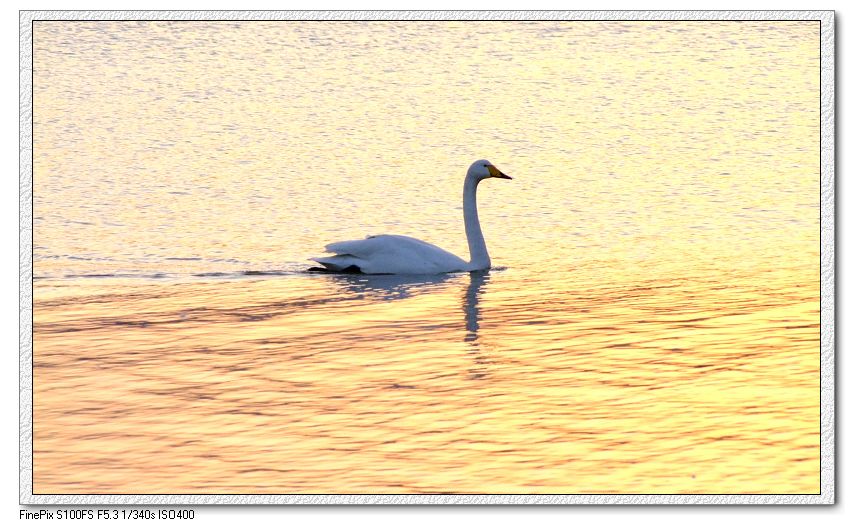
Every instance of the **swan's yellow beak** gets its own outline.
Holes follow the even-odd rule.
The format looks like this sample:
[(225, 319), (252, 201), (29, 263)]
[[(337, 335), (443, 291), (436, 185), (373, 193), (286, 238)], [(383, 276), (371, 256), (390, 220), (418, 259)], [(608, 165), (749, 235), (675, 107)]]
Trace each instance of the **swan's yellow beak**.
[(492, 165), (488, 165), (487, 168), (489, 172), (491, 177), (512, 180), (512, 178), (499, 170), (499, 169)]

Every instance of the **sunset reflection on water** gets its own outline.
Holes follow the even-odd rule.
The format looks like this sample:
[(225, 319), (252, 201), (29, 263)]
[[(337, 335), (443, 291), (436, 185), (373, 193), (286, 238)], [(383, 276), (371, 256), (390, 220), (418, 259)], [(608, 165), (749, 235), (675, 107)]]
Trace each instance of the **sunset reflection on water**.
[[(34, 493), (511, 493), (700, 494), (819, 493), (819, 295), (818, 22), (539, 22), (535, 23), (35, 22), (34, 27)], [(466, 166), (486, 156), (515, 180), (484, 183), (478, 193), (481, 220), (494, 265), (492, 271), (434, 276), (322, 275), (305, 271), (325, 243), (382, 232), (412, 235), (466, 257), (460, 197)]]

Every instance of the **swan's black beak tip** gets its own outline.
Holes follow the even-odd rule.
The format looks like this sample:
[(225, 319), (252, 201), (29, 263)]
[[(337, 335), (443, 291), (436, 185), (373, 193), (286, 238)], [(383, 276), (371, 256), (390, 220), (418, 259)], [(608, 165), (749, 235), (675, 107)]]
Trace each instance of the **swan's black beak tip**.
[(512, 177), (509, 176), (501, 172), (499, 172), (499, 174), (494, 177), (498, 178), (512, 180)]

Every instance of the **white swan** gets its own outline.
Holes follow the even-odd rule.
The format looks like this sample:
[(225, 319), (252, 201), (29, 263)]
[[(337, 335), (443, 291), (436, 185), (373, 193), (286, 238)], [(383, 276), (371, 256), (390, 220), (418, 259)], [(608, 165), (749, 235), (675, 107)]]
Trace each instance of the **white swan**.
[(332, 243), (324, 248), (335, 256), (311, 258), (324, 266), (313, 270), (337, 272), (359, 272), (369, 274), (437, 274), (450, 272), (483, 270), (490, 268), (491, 262), (477, 215), (476, 190), (479, 182), (488, 178), (512, 179), (486, 160), (478, 160), (469, 167), (466, 175), (463, 192), (463, 207), (465, 228), (471, 259), (470, 263), (436, 246), (414, 238), (400, 235), (383, 235), (369, 236), (365, 239)]

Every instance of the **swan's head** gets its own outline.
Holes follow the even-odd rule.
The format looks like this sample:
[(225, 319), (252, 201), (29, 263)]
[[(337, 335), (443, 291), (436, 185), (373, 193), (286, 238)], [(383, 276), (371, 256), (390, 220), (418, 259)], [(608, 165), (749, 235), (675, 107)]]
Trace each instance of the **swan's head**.
[(513, 180), (497, 168), (490, 162), (486, 160), (478, 160), (471, 165), (467, 173), (467, 177), (472, 177), (479, 181), (489, 178), (499, 178)]

